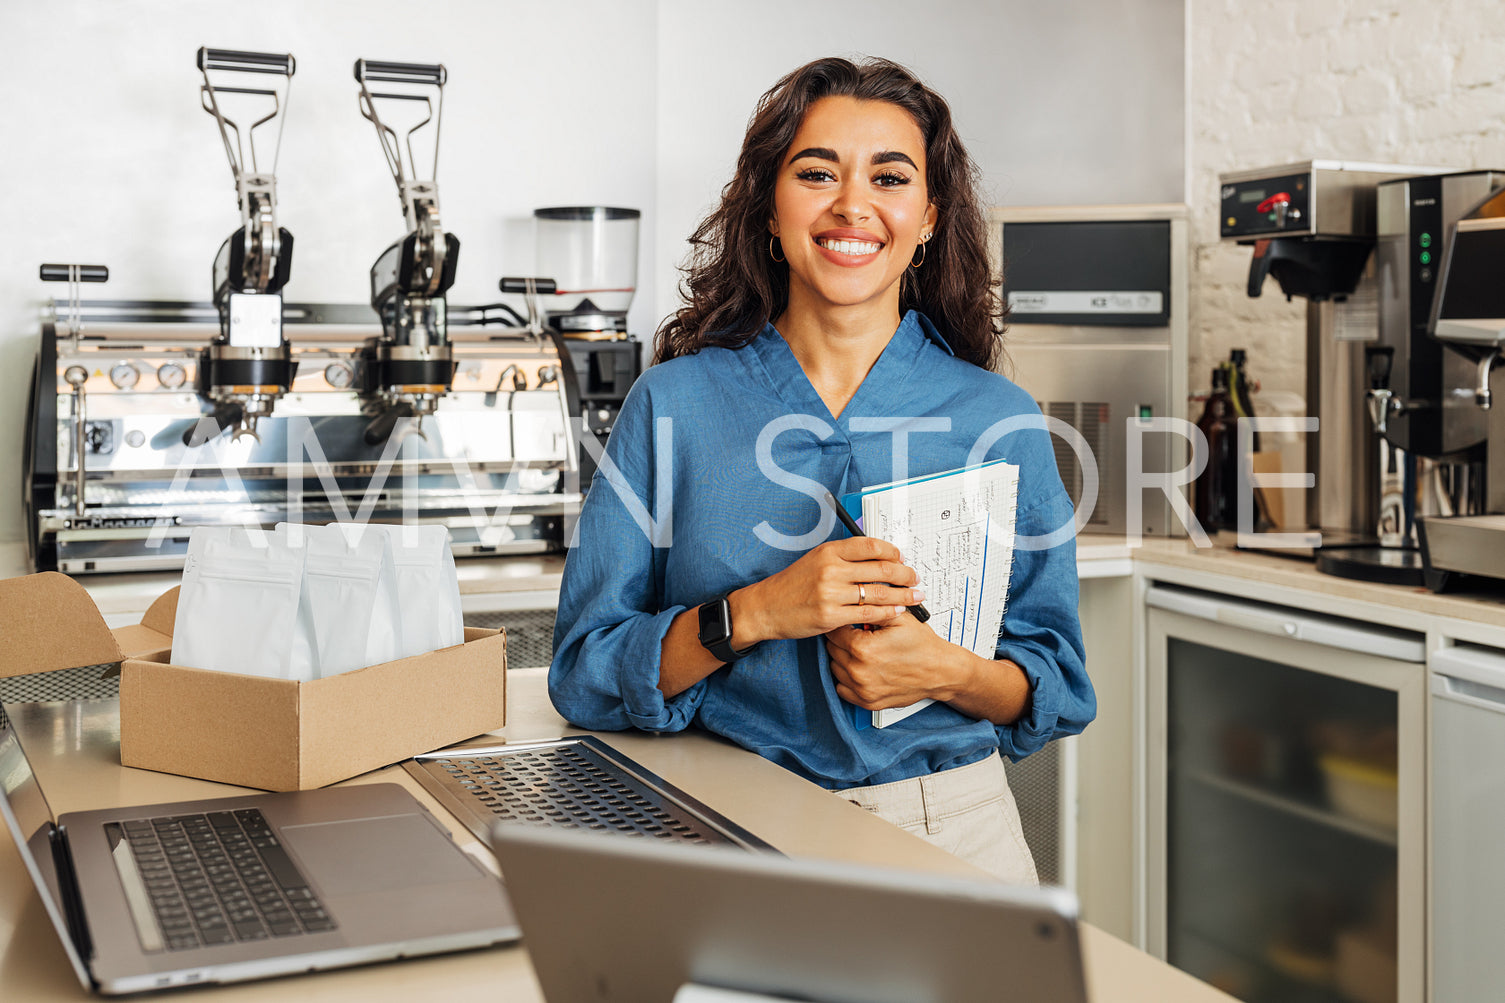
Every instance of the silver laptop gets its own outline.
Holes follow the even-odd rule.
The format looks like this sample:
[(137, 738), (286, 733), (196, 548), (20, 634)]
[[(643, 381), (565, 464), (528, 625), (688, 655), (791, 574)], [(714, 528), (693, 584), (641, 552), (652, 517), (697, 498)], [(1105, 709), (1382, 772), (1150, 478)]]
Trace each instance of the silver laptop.
[(0, 810), (82, 983), (104, 994), (123, 994), (191, 984), (237, 981), (478, 947), (516, 940), (519, 932), (501, 885), (454, 843), (440, 824), (401, 786), (381, 784), (67, 813), (54, 819), (12, 725), (0, 709)]
[(543, 829), (500, 823), (491, 837), (539, 981), (549, 1003), (669, 1003), (688, 984), (712, 991), (687, 990), (681, 999), (714, 997), (721, 990), (827, 1003), (1083, 1003), (1087, 999), (1073, 895), (1063, 889), (1008, 886), (984, 877), (977, 880), (835, 862), (785, 858), (603, 833)]

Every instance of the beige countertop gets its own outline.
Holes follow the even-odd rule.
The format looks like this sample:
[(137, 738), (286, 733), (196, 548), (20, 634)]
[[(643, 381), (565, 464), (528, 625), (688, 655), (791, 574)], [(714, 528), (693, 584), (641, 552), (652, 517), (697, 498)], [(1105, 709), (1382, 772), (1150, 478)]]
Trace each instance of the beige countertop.
[[(702, 734), (660, 735), (606, 734), (606, 740), (676, 786), (764, 838), (788, 854), (985, 877), (961, 861), (739, 748)], [(86, 702), (12, 705), (12, 712), (54, 812), (212, 796), (238, 788), (118, 766), (118, 719), (115, 701)], [(331, 1000), (410, 1000), (464, 995), (529, 1003), (542, 999), (523, 946), (515, 946), (264, 982), (175, 993), (174, 999), (281, 1000), (292, 995)], [(8, 835), (0, 832), (0, 983), (8, 1000), (81, 1000), (91, 998), (78, 984)], [(1091, 926), (1082, 926), (1089, 989), (1094, 1003), (1216, 1003), (1230, 998)], [(519, 740), (558, 736), (568, 729), (547, 704), (543, 670), (519, 670), (510, 674), (508, 738)], [(352, 783), (392, 780), (403, 784), (444, 820), (450, 817), (397, 767), (356, 778)], [(460, 841), (475, 844), (467, 832), (452, 824)]]
[(1377, 622), (1424, 631), (1430, 618), (1443, 618), (1505, 629), (1505, 582), (1496, 588), (1435, 594), (1422, 587), (1398, 586), (1343, 578), (1319, 572), (1311, 559), (1274, 552), (1241, 550), (1226, 546), (1198, 547), (1186, 539), (1145, 538), (1139, 547), (1131, 549), (1125, 538), (1084, 535), (1078, 538), (1079, 565), (1085, 553), (1101, 561), (1129, 555), (1135, 571), (1149, 578), (1167, 577), (1264, 601), (1306, 602), (1289, 595), (1291, 589), (1315, 595), (1313, 609), (1340, 615), (1364, 615)]

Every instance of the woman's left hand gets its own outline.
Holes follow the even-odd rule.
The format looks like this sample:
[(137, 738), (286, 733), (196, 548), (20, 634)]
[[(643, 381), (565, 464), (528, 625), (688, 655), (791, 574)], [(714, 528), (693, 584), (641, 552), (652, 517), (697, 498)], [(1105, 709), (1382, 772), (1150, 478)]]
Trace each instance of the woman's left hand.
[(906, 706), (924, 698), (948, 701), (962, 685), (966, 662), (959, 657), (974, 655), (942, 639), (932, 629), (911, 616), (902, 615), (869, 631), (856, 626), (843, 626), (825, 634), (829, 662), (838, 693), (847, 702), (869, 710)]

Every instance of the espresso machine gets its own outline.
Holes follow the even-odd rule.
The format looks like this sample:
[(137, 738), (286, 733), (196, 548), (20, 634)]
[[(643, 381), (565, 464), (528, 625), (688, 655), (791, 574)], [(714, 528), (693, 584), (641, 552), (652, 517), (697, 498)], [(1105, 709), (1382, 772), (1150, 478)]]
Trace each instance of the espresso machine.
[[(1411, 572), (1405, 584), (1422, 585), (1425, 578), (1417, 534), (1418, 519), (1427, 516), (1473, 515), (1482, 511), (1487, 413), (1474, 405), (1475, 363), (1430, 335), (1428, 331), (1444, 237), (1464, 214), (1505, 183), (1505, 173), (1488, 169), (1390, 180), (1378, 184), (1376, 268), (1380, 302), (1377, 343), (1365, 347), (1369, 414), (1376, 436), (1379, 483), (1379, 547), (1399, 554)], [(1346, 556), (1352, 562), (1374, 561), (1374, 553), (1359, 550)], [(1380, 559), (1393, 568), (1396, 553), (1380, 553)], [(1401, 580), (1398, 568), (1389, 580)]]
[(1505, 395), (1505, 366), (1498, 365), (1505, 350), (1505, 192), (1494, 192), (1464, 215), (1447, 234), (1445, 250), (1438, 270), (1437, 289), (1428, 323), (1432, 336), (1472, 364), (1472, 392), (1456, 394), (1460, 415), (1471, 406), (1476, 413), (1464, 419), (1471, 424), (1482, 414), (1485, 422), (1482, 505), (1477, 513), (1427, 515), (1420, 518), (1420, 543), (1426, 569), (1426, 585), (1434, 591), (1448, 591), (1463, 575), (1505, 580), (1505, 408), (1499, 399)]
[[(1307, 436), (1307, 471), (1314, 475), (1307, 506), (1307, 526), (1321, 534), (1321, 544), (1313, 549), (1319, 571), (1378, 580), (1410, 579), (1420, 568), (1415, 556), (1399, 548), (1378, 548), (1376, 533), (1379, 515), (1378, 463), (1367, 416), (1370, 385), (1364, 347), (1377, 337), (1377, 296), (1371, 259), (1377, 236), (1377, 186), (1387, 180), (1440, 173), (1429, 168), (1333, 161), (1310, 161), (1220, 175), (1220, 229), (1223, 239), (1253, 246), (1247, 294), (1259, 297), (1266, 277), (1273, 274), (1287, 298), (1307, 299), (1306, 352), (1308, 414), (1318, 419), (1317, 431)], [(1348, 559), (1360, 552), (1373, 552), (1374, 561)]]
[[(282, 303), (292, 239), (276, 222), (274, 182), (253, 157), (250, 172), (238, 168), (239, 129), (221, 106), (228, 95), (264, 101), (270, 88), (228, 88), (205, 79), (202, 101), (219, 122), (242, 198), (242, 225), (217, 256), (211, 302), (82, 300), (81, 284), (108, 280), (105, 266), (43, 264), (41, 278), (70, 286), (43, 321), (31, 387), (24, 455), (24, 502), (33, 567), (79, 573), (181, 569), (193, 526), (237, 525), (269, 529), (280, 521), (444, 524), (457, 557), (563, 551), (580, 506), (580, 470), (572, 427), (581, 420), (581, 397), (563, 337), (551, 328), (508, 327), (495, 306), (449, 305), (459, 242), (439, 227), (437, 193), (431, 178), (414, 179), (409, 162), (393, 161), (397, 130), (375, 112), (382, 101), (405, 100), (428, 120), (432, 89), (445, 83), (443, 68), (366, 61), (357, 65), (361, 112), (376, 124), (402, 197), (409, 232), (376, 261), (370, 304)], [(293, 57), (201, 49), (201, 71), (240, 70), (290, 80)], [(271, 97), (273, 110), (285, 109), (284, 91)]]

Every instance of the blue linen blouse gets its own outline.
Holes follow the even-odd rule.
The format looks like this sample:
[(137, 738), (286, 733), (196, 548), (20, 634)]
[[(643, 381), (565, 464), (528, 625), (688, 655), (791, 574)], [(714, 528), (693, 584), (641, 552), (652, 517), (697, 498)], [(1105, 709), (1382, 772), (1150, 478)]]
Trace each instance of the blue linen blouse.
[[(1060, 736), (1078, 733), (1096, 714), (1095, 694), (1086, 672), (1079, 623), (1072, 508), (1035, 402), (1010, 380), (957, 358), (926, 316), (910, 310), (838, 420), (832, 416), (772, 323), (741, 349), (709, 348), (653, 366), (635, 383), (619, 415), (582, 510), (563, 574), (548, 692), (558, 712), (576, 726), (597, 730), (677, 731), (692, 726), (717, 733), (829, 789), (902, 780), (976, 762), (998, 749), (1015, 761)], [(1020, 466), (1017, 534), (1047, 538), (1039, 549), (1016, 548), (997, 656), (1017, 662), (1028, 679), (1032, 697), (1019, 720), (999, 727), (938, 702), (884, 729), (857, 729), (835, 688), (823, 637), (762, 642), (747, 656), (667, 700), (658, 689), (661, 640), (678, 613), (784, 569), (816, 544), (845, 535), (818, 498), (1003, 457)], [(1014, 430), (998, 437), (995, 422), (1013, 417)]]

